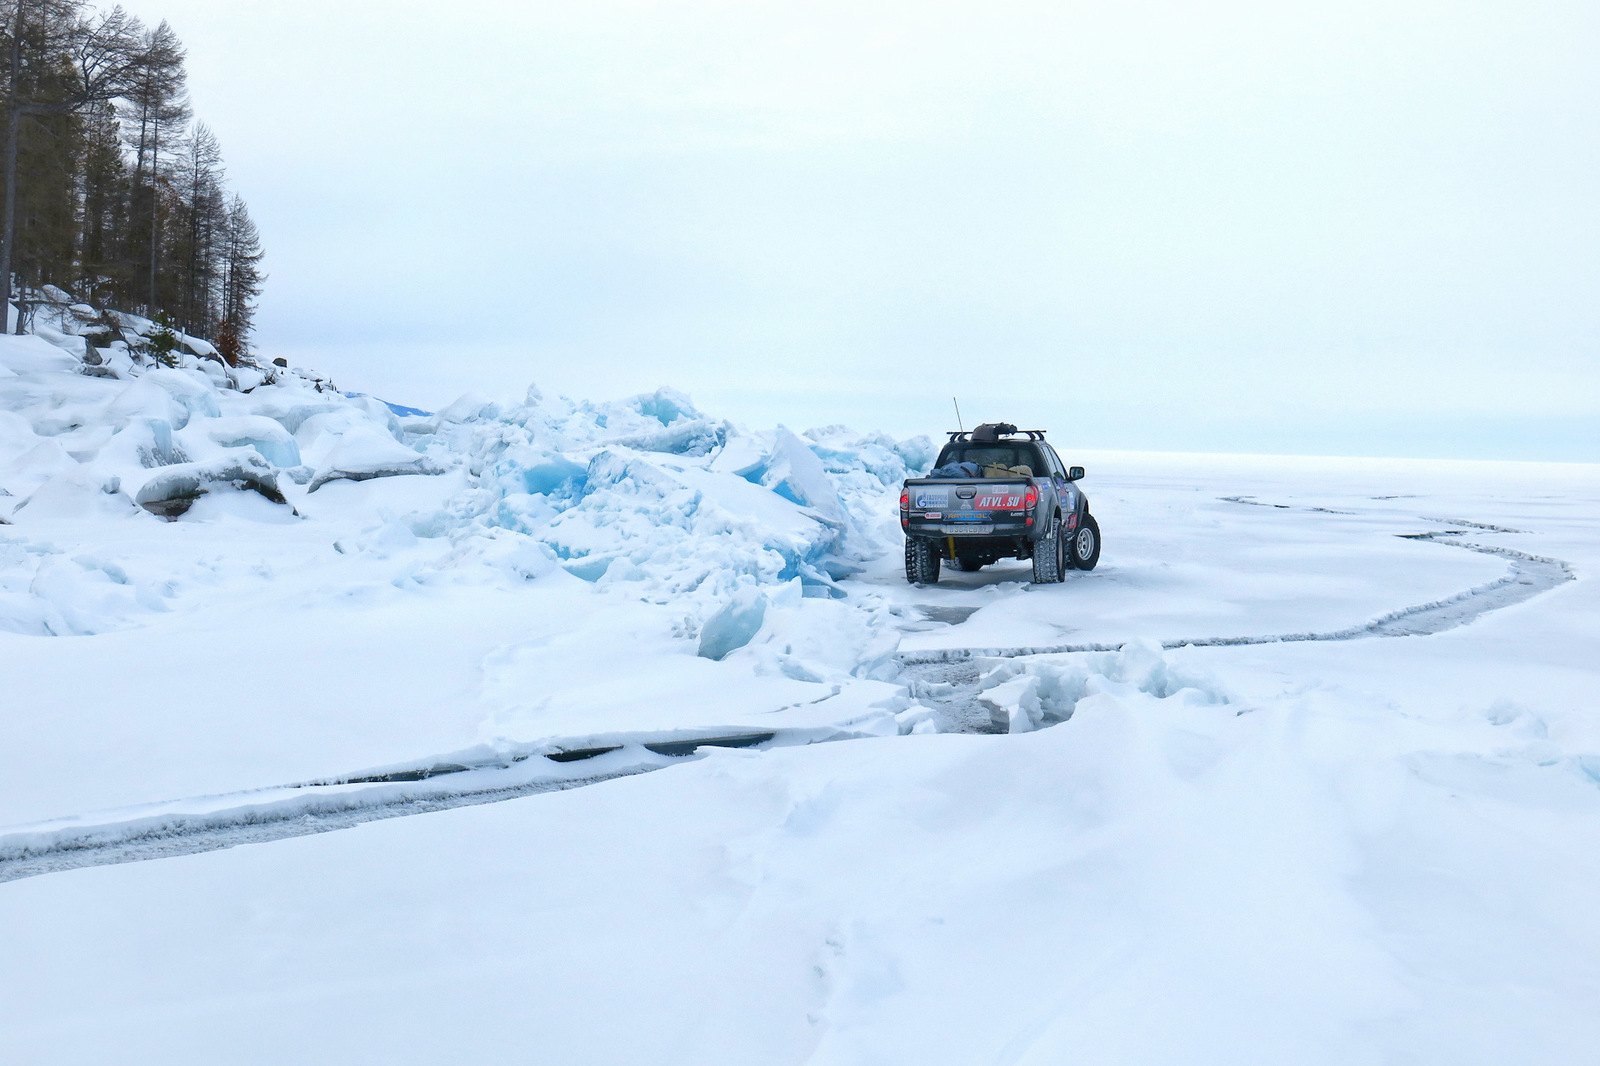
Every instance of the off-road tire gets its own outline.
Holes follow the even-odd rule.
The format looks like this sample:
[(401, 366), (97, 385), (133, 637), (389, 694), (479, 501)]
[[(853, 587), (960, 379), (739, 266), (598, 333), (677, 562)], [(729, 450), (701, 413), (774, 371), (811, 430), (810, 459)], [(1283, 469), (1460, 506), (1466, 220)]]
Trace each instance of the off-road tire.
[(937, 583), (940, 571), (941, 559), (937, 546), (933, 541), (918, 537), (907, 537), (905, 545), (905, 562), (906, 578), (909, 583), (925, 585)]
[(1070, 537), (1068, 553), (1070, 564), (1077, 569), (1086, 571), (1094, 569), (1099, 560), (1101, 552), (1101, 536), (1097, 521), (1087, 511), (1080, 526)]
[(1033, 548), (1033, 582), (1037, 584), (1054, 583), (1064, 580), (1065, 563), (1059, 516), (1053, 514), (1049, 528), (1037, 540)]

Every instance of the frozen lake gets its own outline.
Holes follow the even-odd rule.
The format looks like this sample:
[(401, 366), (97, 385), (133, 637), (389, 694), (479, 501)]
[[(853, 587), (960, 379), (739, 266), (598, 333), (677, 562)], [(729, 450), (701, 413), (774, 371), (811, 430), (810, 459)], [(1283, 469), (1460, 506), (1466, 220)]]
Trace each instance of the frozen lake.
[[(900, 573), (892, 450), (881, 443), (728, 434), (694, 455), (699, 412), (612, 408), (604, 438), (591, 410), (460, 413), (461, 421), (382, 430), (442, 470), (285, 488), (297, 517), (249, 492), (205, 497), (179, 522), (99, 511), (116, 493), (67, 488), (113, 463), (115, 433), (46, 422), (66, 372), (34, 352), (0, 376), (3, 608), (0, 735), (0, 1033), (16, 1062), (385, 1061), (1139, 1063), (1572, 1062), (1600, 1039), (1600, 701), (1600, 469), (1582, 466), (1073, 453), (1106, 539), (1100, 567), (1039, 588), (1013, 563), (912, 588)], [(645, 743), (770, 734), (761, 745), (665, 755)], [(737, 645), (718, 660), (698, 654), (722, 611)], [(273, 417), (260, 397), (194, 421)], [(798, 451), (818, 454), (838, 492), (830, 505)], [(554, 487), (571, 467), (588, 472), (582, 500)], [(343, 440), (372, 432), (368, 414), (341, 414)], [(544, 757), (587, 745), (617, 750), (568, 763)], [(300, 450), (335, 454), (313, 425)], [(38, 617), (73, 632), (26, 632)]]

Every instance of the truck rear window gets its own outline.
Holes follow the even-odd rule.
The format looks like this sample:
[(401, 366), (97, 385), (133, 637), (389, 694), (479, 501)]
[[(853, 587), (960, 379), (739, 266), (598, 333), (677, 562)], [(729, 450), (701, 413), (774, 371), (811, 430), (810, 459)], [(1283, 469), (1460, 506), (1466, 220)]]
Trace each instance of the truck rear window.
[(936, 468), (955, 462), (971, 462), (981, 466), (1000, 466), (1004, 467), (1027, 466), (1038, 476), (1046, 470), (1033, 445), (1026, 443), (977, 443), (961, 442), (946, 445), (935, 464)]

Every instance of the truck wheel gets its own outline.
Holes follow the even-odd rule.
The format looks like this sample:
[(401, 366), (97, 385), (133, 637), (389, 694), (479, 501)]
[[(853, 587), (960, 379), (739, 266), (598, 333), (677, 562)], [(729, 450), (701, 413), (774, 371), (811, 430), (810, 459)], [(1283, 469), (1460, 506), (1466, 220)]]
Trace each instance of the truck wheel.
[(1049, 528), (1040, 537), (1033, 547), (1033, 580), (1035, 584), (1053, 583), (1064, 580), (1064, 546), (1062, 540), (1059, 516), (1052, 516)]
[(1094, 517), (1086, 512), (1082, 523), (1072, 538), (1070, 554), (1072, 564), (1075, 568), (1086, 571), (1094, 569), (1098, 562), (1101, 551), (1101, 536), (1099, 527)]
[(936, 584), (939, 577), (941, 558), (934, 542), (920, 537), (908, 537), (905, 546), (905, 559), (906, 579), (913, 584)]

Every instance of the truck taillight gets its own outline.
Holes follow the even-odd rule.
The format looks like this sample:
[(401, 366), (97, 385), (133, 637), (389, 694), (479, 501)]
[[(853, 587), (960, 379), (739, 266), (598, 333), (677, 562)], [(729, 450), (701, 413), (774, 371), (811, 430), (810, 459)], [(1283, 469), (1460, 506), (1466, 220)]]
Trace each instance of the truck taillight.
[(900, 498), (900, 507), (903, 511), (909, 509), (910, 500), (908, 492), (903, 492)]
[(1026, 492), (1024, 503), (1025, 508), (1031, 509), (1037, 505), (1038, 499), (1037, 489), (1030, 485)]

